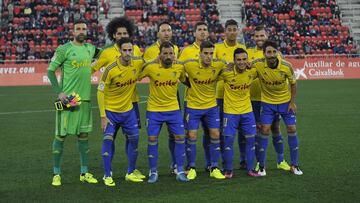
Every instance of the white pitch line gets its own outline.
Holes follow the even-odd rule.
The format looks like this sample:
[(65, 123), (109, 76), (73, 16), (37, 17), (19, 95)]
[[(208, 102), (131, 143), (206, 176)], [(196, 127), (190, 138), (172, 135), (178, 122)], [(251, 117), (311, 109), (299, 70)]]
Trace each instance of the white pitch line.
[(4, 112), (0, 113), (0, 115), (6, 115), (19, 114), (23, 114), (34, 113), (38, 113), (51, 112), (56, 110), (35, 110), (33, 111), (22, 111), (8, 112)]
[[(46, 109), (44, 110), (39, 110), (25, 111), (21, 111), (5, 112), (0, 112), (0, 115), (6, 115), (21, 114), (39, 113), (52, 112), (56, 111), (54, 110)], [(147, 102), (148, 101), (142, 101), (138, 102), (139, 104), (143, 104)], [(98, 107), (96, 106), (94, 107), (91, 108), (93, 109), (98, 109)]]

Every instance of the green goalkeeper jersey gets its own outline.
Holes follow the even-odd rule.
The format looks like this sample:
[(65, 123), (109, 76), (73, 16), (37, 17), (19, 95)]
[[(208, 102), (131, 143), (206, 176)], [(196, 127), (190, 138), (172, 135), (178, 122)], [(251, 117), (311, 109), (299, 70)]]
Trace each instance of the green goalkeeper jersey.
[(90, 44), (86, 43), (82, 45), (75, 45), (72, 41), (65, 44), (58, 47), (50, 63), (49, 70), (53, 71), (55, 72), (59, 67), (61, 72), (61, 80), (60, 85), (61, 91), (68, 95), (69, 95), (73, 92), (78, 93), (83, 101), (90, 101), (91, 87), (91, 63), (96, 54), (96, 47)]

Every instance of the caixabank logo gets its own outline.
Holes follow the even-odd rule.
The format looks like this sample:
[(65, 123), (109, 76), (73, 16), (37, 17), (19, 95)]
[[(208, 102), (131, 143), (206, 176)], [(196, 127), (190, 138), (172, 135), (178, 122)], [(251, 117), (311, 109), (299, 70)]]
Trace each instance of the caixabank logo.
[(294, 72), (296, 80), (318, 79), (336, 79), (345, 77), (344, 72), (342, 68), (308, 68), (302, 67), (304, 68), (295, 68)]

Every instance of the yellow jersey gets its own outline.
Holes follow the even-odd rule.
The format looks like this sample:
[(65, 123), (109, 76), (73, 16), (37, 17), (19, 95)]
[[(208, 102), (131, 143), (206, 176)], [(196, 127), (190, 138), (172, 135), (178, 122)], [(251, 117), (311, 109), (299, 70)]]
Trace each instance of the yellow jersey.
[[(200, 56), (200, 46), (196, 44), (196, 42), (193, 43), (193, 44), (186, 47), (182, 50), (179, 57), (179, 61), (183, 62), (187, 60), (193, 59), (198, 60)], [(184, 101), (186, 101), (186, 93), (189, 87), (185, 86), (184, 91), (185, 92), (184, 97)]]
[(193, 43), (193, 44), (186, 47), (182, 50), (179, 57), (179, 61), (181, 61), (183, 62), (190, 59), (199, 59), (200, 55), (200, 46), (196, 44), (196, 42)]
[(257, 76), (256, 68), (249, 69), (245, 69), (244, 72), (238, 72), (234, 66), (233, 70), (229, 70), (223, 71), (220, 77), (224, 82), (224, 113), (233, 114), (243, 114), (248, 113), (253, 111), (250, 98), (250, 88), (251, 84)]
[[(215, 54), (217, 59), (226, 61), (227, 63), (233, 62), (233, 54), (235, 49), (238, 48), (243, 48), (245, 51), (246, 49), (245, 45), (238, 43), (234, 46), (231, 46), (226, 43), (226, 40), (223, 41), (225, 42), (215, 44)], [(224, 95), (224, 85), (223, 81), (218, 81), (216, 89), (216, 97), (220, 99), (222, 99)]]
[(175, 63), (169, 68), (162, 67), (161, 63), (150, 62), (145, 64), (140, 74), (139, 79), (141, 79), (145, 77), (149, 77), (150, 81), (150, 92), (147, 103), (147, 111), (156, 112), (161, 112), (179, 110), (179, 104), (177, 96), (178, 85), (179, 81), (185, 81), (184, 66), (179, 63)]
[[(251, 85), (250, 92), (251, 97), (251, 101), (261, 101), (261, 90), (260, 83), (258, 79), (255, 79)], [(264, 58), (263, 50), (255, 48), (250, 48), (252, 49), (247, 49), (249, 62), (251, 62), (255, 60), (260, 58)]]
[[(114, 45), (103, 50), (100, 55), (98, 59), (92, 67), (92, 68), (94, 72), (99, 71), (103, 66), (104, 68), (115, 62), (121, 55), (120, 50), (117, 44), (114, 44)], [(134, 55), (136, 57), (141, 57), (142, 55), (142, 53), (140, 49), (137, 45), (133, 45)], [(134, 102), (138, 102), (139, 100), (138, 92), (136, 86), (135, 89), (134, 93), (132, 97), (132, 101)]]
[(289, 89), (289, 84), (295, 84), (296, 81), (292, 67), (290, 63), (280, 58), (277, 68), (273, 69), (269, 68), (267, 65), (265, 58), (261, 58), (254, 61), (252, 65), (257, 70), (258, 76), (260, 83), (262, 92), (261, 93), (261, 101), (266, 103), (275, 104), (280, 104), (285, 103), (290, 101), (291, 97), (291, 93)]
[[(158, 40), (157, 42), (146, 48), (143, 58), (144, 57), (145, 62), (149, 62), (155, 59), (159, 56), (160, 52), (160, 44)], [(174, 46), (174, 51), (176, 58), (178, 57), (179, 49), (175, 44)]]
[(105, 110), (116, 112), (120, 113), (129, 111), (133, 108), (132, 101), (132, 96), (135, 89), (139, 74), (144, 63), (144, 61), (139, 57), (136, 58), (134, 57), (129, 66), (124, 66), (121, 64), (119, 59), (107, 66), (104, 71), (98, 86), (98, 91), (104, 92), (104, 103), (101, 102), (101, 99), (98, 99), (99, 104), (99, 108), (101, 112), (101, 115), (105, 115)]
[(184, 62), (185, 71), (189, 79), (190, 85), (186, 93), (187, 107), (195, 109), (206, 109), (211, 108), (217, 105), (216, 100), (216, 84), (218, 77), (222, 70), (226, 66), (225, 62), (221, 61), (216, 61), (218, 60), (213, 61), (209, 67), (204, 67), (200, 61), (201, 60), (189, 60)]

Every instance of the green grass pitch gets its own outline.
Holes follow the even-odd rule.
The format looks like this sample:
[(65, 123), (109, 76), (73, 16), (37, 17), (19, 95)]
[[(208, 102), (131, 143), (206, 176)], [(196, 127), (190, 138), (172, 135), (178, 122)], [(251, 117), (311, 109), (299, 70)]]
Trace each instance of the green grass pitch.
[[(297, 101), (298, 109), (297, 121), (300, 144), (300, 161), (304, 175), (299, 177), (283, 171), (276, 170), (276, 159), (271, 140), (269, 143), (267, 165), (268, 176), (256, 179), (247, 177), (245, 172), (237, 170), (233, 179), (220, 181), (209, 178), (203, 169), (203, 153), (200, 138), (198, 140), (198, 156), (197, 163), (199, 175), (195, 181), (187, 183), (176, 182), (174, 176), (169, 175), (170, 158), (167, 143), (167, 135), (164, 126), (159, 140), (159, 182), (155, 184), (142, 183), (138, 184), (125, 182), (124, 178), (127, 160), (124, 151), (124, 139), (120, 133), (116, 142), (116, 152), (113, 165), (116, 187), (112, 188), (105, 187), (101, 180), (103, 173), (101, 153), (102, 137), (96, 99), (95, 86), (93, 90), (93, 101), (94, 129), (90, 136), (90, 170), (100, 181), (95, 185), (83, 184), (79, 182), (79, 159), (75, 137), (68, 137), (65, 143), (62, 165), (62, 187), (51, 187), (52, 169), (51, 144), (53, 139), (54, 119), (53, 103), (55, 96), (49, 87), (0, 87), (0, 202), (164, 202), (353, 202), (360, 201), (359, 149), (360, 145), (360, 80), (324, 80), (322, 81), (299, 81)], [(146, 155), (147, 139), (144, 124), (140, 138), (137, 166), (144, 174), (148, 174), (148, 163)], [(142, 97), (140, 106), (143, 124), (145, 119), (146, 97)], [(140, 95), (147, 96), (147, 85), (139, 85)], [(237, 168), (239, 153), (235, 146), (234, 164)], [(285, 158), (289, 160), (287, 141), (285, 147)]]

